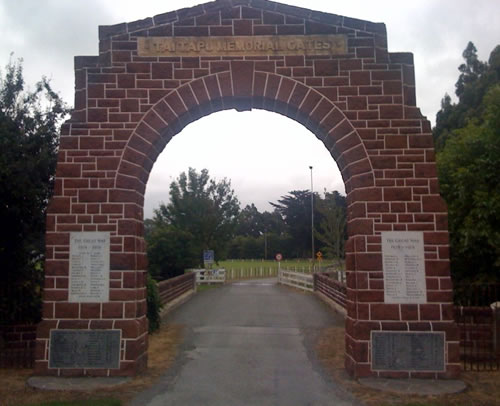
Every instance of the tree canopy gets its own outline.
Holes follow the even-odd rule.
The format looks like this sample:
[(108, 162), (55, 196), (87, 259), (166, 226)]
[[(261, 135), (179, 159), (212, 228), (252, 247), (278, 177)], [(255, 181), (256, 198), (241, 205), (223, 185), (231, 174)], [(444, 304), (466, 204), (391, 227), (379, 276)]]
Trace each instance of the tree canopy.
[[(282, 253), (285, 258), (302, 258), (311, 256), (311, 191), (292, 191), (279, 199), (277, 203), (271, 203), (275, 208), (272, 212), (266, 211), (260, 212), (254, 204), (247, 205), (240, 211), (237, 199), (227, 179), (218, 182), (210, 178), (207, 169), (198, 172), (190, 167), (188, 173), (183, 173), (170, 186), (170, 202), (159, 206), (155, 211), (154, 219), (145, 219), (145, 230), (151, 274), (157, 279), (165, 279), (181, 274), (186, 269), (201, 265), (202, 251), (208, 249), (213, 249), (217, 260), (229, 258), (236, 259), (273, 259), (276, 253)], [(325, 192), (324, 198), (316, 193), (314, 203), (315, 225), (315, 247), (329, 257), (343, 257), (346, 222), (346, 198), (337, 192)]]
[(438, 150), (437, 159), (441, 193), (448, 205), (452, 274), (455, 282), (480, 282), (500, 280), (500, 182), (498, 174), (500, 173), (500, 45), (492, 51), (488, 62), (482, 62), (477, 59), (476, 49), (473, 44), (469, 43), (463, 55), (466, 62), (459, 67), (460, 74), (456, 86), (456, 93), (459, 98), (458, 103), (452, 105), (450, 96), (445, 96), (442, 107), (438, 113), (434, 133)]
[[(0, 319), (8, 321), (13, 317), (27, 321), (35, 321), (39, 316), (40, 285), (43, 277), (42, 263), (44, 248), (45, 222), (46, 207), (53, 190), (55, 169), (57, 160), (59, 126), (68, 111), (62, 100), (52, 89), (48, 80), (44, 78), (37, 83), (34, 90), (26, 90), (23, 76), (22, 61), (10, 62), (5, 69), (5, 73), (0, 75), (0, 165), (0, 221), (2, 228), (0, 235), (0, 262), (2, 266), (2, 283), (9, 288), (0, 297), (5, 314), (0, 314)], [(17, 310), (15, 314), (7, 310), (8, 304)]]
[(347, 236), (347, 231), (346, 210), (347, 206), (345, 196), (340, 195), (337, 191), (331, 193), (325, 192), (325, 198), (319, 200), (317, 209), (320, 215), (320, 223), (316, 233), (316, 237), (322, 244), (322, 251), (327, 257), (336, 258), (339, 260), (345, 256), (344, 249)]
[(216, 259), (225, 256), (227, 245), (233, 234), (237, 224), (237, 217), (239, 213), (239, 202), (232, 189), (230, 181), (226, 179), (219, 181), (210, 178), (208, 170), (204, 169), (199, 173), (190, 167), (188, 173), (183, 172), (170, 186), (170, 201), (167, 205), (162, 204), (155, 211), (152, 228), (147, 239), (148, 245), (148, 258), (153, 276), (164, 278), (175, 276), (183, 273), (186, 268), (202, 264), (202, 251), (210, 249), (215, 251)]
[(465, 127), (470, 120), (480, 120), (484, 113), (485, 106), (483, 100), (488, 90), (500, 81), (500, 45), (496, 46), (490, 55), (488, 62), (479, 61), (477, 54), (477, 50), (473, 43), (469, 42), (462, 55), (465, 62), (458, 67), (460, 74), (455, 86), (458, 99), (458, 103), (452, 103), (451, 97), (446, 93), (441, 102), (441, 107), (436, 116), (436, 125), (433, 130), (433, 134), (437, 151), (441, 150), (450, 136), (453, 136), (454, 130)]
[[(293, 190), (286, 195), (281, 197), (277, 203), (270, 203), (281, 216), (286, 226), (287, 233), (290, 235), (292, 245), (295, 251), (293, 256), (297, 258), (311, 258), (311, 192), (308, 190)], [(316, 230), (320, 219), (316, 215), (315, 224)], [(318, 201), (317, 193), (313, 200)]]

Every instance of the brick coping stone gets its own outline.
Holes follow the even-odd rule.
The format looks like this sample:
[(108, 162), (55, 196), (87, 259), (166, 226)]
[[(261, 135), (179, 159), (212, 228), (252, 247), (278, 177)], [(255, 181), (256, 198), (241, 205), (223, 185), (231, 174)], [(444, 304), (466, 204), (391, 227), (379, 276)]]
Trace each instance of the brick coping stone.
[(378, 390), (403, 394), (414, 395), (441, 395), (459, 393), (466, 389), (466, 385), (462, 380), (430, 379), (400, 379), (378, 378), (361, 378), (357, 380), (361, 385)]

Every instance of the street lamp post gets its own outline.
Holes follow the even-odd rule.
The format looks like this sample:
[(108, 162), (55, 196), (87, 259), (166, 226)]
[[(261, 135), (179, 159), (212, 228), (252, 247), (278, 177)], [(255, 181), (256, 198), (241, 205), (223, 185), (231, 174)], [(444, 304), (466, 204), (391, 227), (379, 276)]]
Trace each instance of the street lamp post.
[(311, 172), (311, 242), (312, 254), (311, 259), (312, 257), (313, 267), (314, 265), (315, 254), (314, 241), (314, 214), (313, 185), (313, 166), (309, 166), (309, 168)]

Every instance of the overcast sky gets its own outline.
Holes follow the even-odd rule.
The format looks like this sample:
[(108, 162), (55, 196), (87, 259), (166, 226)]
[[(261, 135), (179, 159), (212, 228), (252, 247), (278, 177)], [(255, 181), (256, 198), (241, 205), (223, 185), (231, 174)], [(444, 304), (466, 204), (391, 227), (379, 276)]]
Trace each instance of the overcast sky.
[[(311, 181), (309, 166), (313, 166), (314, 191), (345, 190), (336, 165), (322, 144), (304, 127), (279, 115), (262, 111), (239, 113), (228, 111), (214, 114), (189, 125), (169, 143), (155, 164), (148, 183), (145, 206), (145, 216), (150, 217), (160, 201), (168, 202), (168, 186), (181, 172), (193, 167), (197, 169), (208, 168), (211, 175), (218, 179), (229, 177), (242, 205), (254, 202), (260, 210), (271, 209), (267, 202), (274, 201), (291, 190), (310, 189)], [(390, 52), (412, 52), (415, 57), (417, 104), (432, 123), (445, 91), (454, 96), (454, 85), (458, 76), (457, 68), (462, 62), (461, 54), (468, 41), (473, 41), (482, 60), (486, 60), (494, 46), (500, 43), (500, 0), (420, 0), (416, 1), (386, 0), (371, 1), (365, 0), (334, 1), (330, 0), (284, 0), (283, 3), (386, 24)], [(73, 56), (78, 55), (98, 55), (98, 26), (127, 22), (202, 3), (198, 0), (173, 0), (163, 1), (141, 0), (0, 0), (0, 66), (3, 70), (12, 51), (15, 58), (23, 58), (26, 82), (33, 84), (44, 75), (52, 79), (53, 86), (69, 104), (73, 105), (74, 87)]]

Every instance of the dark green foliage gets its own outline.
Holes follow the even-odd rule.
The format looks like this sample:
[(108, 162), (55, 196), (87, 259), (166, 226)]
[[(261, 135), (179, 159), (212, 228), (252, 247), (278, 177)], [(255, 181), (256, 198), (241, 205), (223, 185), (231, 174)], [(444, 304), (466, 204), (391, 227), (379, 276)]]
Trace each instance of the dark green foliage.
[[(288, 195), (284, 196), (276, 203), (270, 203), (276, 208), (272, 213), (268, 212), (260, 213), (253, 204), (243, 209), (238, 219), (237, 237), (232, 240), (230, 246), (229, 257), (235, 259), (263, 259), (274, 258), (275, 254), (279, 252), (286, 258), (306, 258), (311, 256), (311, 196), (310, 191), (291, 191)], [(344, 242), (346, 235), (346, 204), (345, 197), (336, 192), (325, 192), (324, 198), (315, 193), (314, 198), (315, 238), (315, 251), (321, 250), (323, 254), (329, 257), (343, 258)]]
[(153, 223), (148, 224), (148, 233), (147, 237), (150, 272), (156, 279), (165, 279), (182, 274), (186, 268), (202, 265), (202, 255), (204, 250), (210, 249), (215, 251), (216, 260), (225, 258), (228, 243), (233, 236), (239, 211), (239, 203), (228, 180), (216, 181), (210, 178), (208, 172), (205, 168), (199, 174), (191, 167), (187, 174), (183, 173), (170, 186), (170, 201), (168, 205), (162, 204), (155, 212)]
[(43, 261), (46, 207), (52, 193), (57, 154), (59, 125), (67, 112), (66, 107), (45, 78), (37, 84), (34, 91), (25, 91), (21, 62), (16, 63), (10, 62), (6, 67), (5, 76), (0, 74), (0, 153), (0, 222), (2, 229), (0, 236), (0, 262), (2, 266), (2, 284), (9, 287), (0, 297), (0, 320), (4, 322), (29, 322), (38, 320), (40, 307), (40, 288), (43, 277)]
[(471, 120), (466, 127), (454, 131), (455, 136), (448, 141), (438, 156), (438, 167), (442, 194), (448, 204), (449, 212), (449, 225), (452, 253), (452, 272), (455, 280), (463, 282), (500, 280), (500, 117), (500, 85), (495, 85), (484, 97), (484, 114), (477, 120)]
[(456, 104), (452, 103), (451, 97), (446, 94), (441, 103), (441, 109), (436, 116), (436, 125), (433, 132), (436, 148), (439, 152), (441, 150), (449, 138), (453, 136), (453, 130), (464, 127), (472, 118), (476, 120), (482, 116), (484, 111), (483, 99), (489, 88), (500, 82), (500, 45), (495, 48), (491, 53), (488, 63), (479, 61), (477, 55), (477, 51), (473, 43), (469, 42), (463, 53), (465, 63), (459, 66), (460, 75), (456, 85), (456, 94), (459, 100)]
[(241, 236), (254, 237), (259, 237), (263, 233), (266, 228), (263, 221), (262, 214), (258, 210), (254, 204), (246, 206), (239, 214), (238, 219), (236, 230), (236, 234)]
[(229, 245), (228, 257), (234, 259), (263, 259), (274, 258), (275, 254), (279, 252), (287, 256), (292, 251), (290, 237), (286, 232), (286, 225), (281, 216), (277, 211), (260, 213), (254, 204), (245, 207), (240, 213), (237, 220), (236, 237), (232, 239)]
[(149, 332), (150, 334), (154, 332), (160, 328), (161, 319), (160, 318), (160, 313), (162, 306), (157, 283), (148, 272), (147, 279), (147, 316), (149, 323)]
[(341, 195), (336, 190), (332, 193), (325, 193), (325, 198), (318, 201), (317, 205), (317, 209), (320, 215), (320, 224), (316, 232), (317, 239), (323, 244), (322, 249), (323, 254), (331, 258), (336, 258), (340, 261), (344, 256), (344, 251), (345, 241), (347, 237), (346, 206), (346, 197)]
[(493, 50), (487, 63), (478, 60), (475, 47), (470, 42), (463, 54), (465, 63), (459, 67), (461, 73), (456, 85), (459, 102), (453, 105), (448, 95), (443, 99), (442, 108), (438, 113), (434, 135), (438, 152), (437, 159), (441, 193), (448, 205), (451, 254), (451, 270), (455, 282), (464, 283), (495, 281), (500, 281), (500, 183), (498, 174), (500, 173), (500, 45)]
[[(304, 258), (311, 257), (311, 204), (311, 192), (307, 190), (296, 190), (288, 192), (290, 193), (284, 196), (276, 203), (271, 203), (274, 208), (282, 217), (287, 227), (286, 230), (291, 238), (294, 251), (291, 256), (295, 258)], [(319, 225), (319, 219), (317, 215), (315, 217), (315, 230)], [(319, 197), (316, 193), (313, 200), (318, 201)]]
[(273, 259), (277, 253), (281, 253), (287, 258), (291, 258), (294, 252), (290, 236), (286, 233), (279, 235), (275, 233), (265, 233), (258, 237), (242, 236), (240, 235), (231, 240), (229, 248), (228, 257), (232, 259)]
[(186, 269), (196, 267), (200, 261), (201, 251), (198, 251), (191, 232), (180, 229), (170, 224), (165, 224), (159, 222), (147, 237), (147, 251), (149, 266), (149, 272), (155, 279), (159, 280), (168, 279), (177, 276), (182, 275)]

